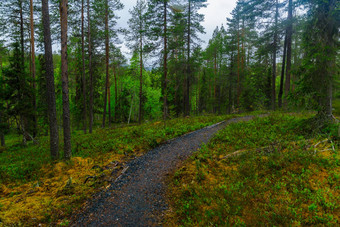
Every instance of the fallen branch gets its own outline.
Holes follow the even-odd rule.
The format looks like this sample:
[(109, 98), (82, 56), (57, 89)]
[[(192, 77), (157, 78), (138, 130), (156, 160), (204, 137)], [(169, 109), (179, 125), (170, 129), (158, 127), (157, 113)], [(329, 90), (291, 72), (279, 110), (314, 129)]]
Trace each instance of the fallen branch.
[(97, 179), (97, 176), (89, 176), (85, 179), (84, 184), (86, 184), (89, 179)]
[[(329, 139), (324, 139), (326, 140), (321, 141), (314, 145), (314, 154), (323, 152), (328, 151), (333, 151), (335, 152), (334, 142), (333, 141)], [(321, 144), (321, 143), (325, 143), (326, 142), (330, 142), (331, 146), (331, 148), (322, 150), (320, 151), (317, 150), (317, 146)]]
[(115, 184), (127, 170), (129, 167), (130, 166), (128, 166), (124, 168), (121, 173), (116, 179), (114, 182)]
[(225, 156), (219, 159), (221, 160), (229, 158), (229, 157), (238, 156), (246, 152), (251, 152), (251, 150), (239, 150), (237, 151), (232, 153)]
[[(238, 156), (247, 152), (263, 152), (270, 153), (274, 152), (276, 148), (282, 149), (283, 147), (282, 143), (273, 143), (268, 146), (260, 147), (261, 148), (256, 148), (248, 150), (244, 149), (240, 150), (238, 150), (223, 157), (218, 160), (221, 160), (226, 159), (231, 157)], [(295, 143), (299, 142), (304, 141), (310, 142), (312, 140), (310, 139), (306, 140), (291, 141), (287, 143)], [(309, 148), (313, 145), (307, 145), (306, 149), (307, 148)], [(320, 144), (322, 142), (321, 140)]]

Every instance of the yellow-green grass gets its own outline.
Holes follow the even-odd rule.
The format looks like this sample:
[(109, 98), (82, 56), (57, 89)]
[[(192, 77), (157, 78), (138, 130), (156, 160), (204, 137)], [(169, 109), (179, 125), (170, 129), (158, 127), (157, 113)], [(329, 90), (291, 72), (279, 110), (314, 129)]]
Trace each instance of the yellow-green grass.
[[(173, 226), (288, 226), (324, 225), (335, 226), (340, 225), (340, 180), (338, 138), (336, 133), (337, 125), (331, 125), (318, 135), (308, 133), (309, 127), (305, 125), (306, 119), (311, 116), (274, 114), (267, 117), (230, 125), (216, 135), (214, 139), (186, 162), (184, 166), (173, 175), (168, 193), (171, 207), (166, 220), (166, 225)], [(224, 157), (236, 151), (240, 152), (238, 156)]]

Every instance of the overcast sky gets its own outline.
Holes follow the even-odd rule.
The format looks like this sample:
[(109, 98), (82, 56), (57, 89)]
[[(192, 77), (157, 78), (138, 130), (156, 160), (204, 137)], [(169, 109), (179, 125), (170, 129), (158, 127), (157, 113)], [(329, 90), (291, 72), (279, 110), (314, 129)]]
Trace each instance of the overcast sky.
[[(200, 13), (205, 14), (205, 20), (202, 25), (205, 27), (206, 34), (201, 35), (201, 39), (206, 42), (202, 45), (205, 47), (208, 41), (212, 36), (212, 34), (216, 26), (221, 26), (221, 24), (226, 25), (226, 18), (230, 16), (231, 11), (235, 8), (237, 0), (207, 0), (208, 5), (207, 8), (200, 9)], [(120, 0), (125, 5), (124, 9), (117, 14), (121, 17), (118, 22), (118, 26), (126, 28), (127, 26), (127, 22), (130, 17), (129, 10), (135, 5), (137, 0)], [(127, 48), (123, 46), (122, 50), (125, 55), (129, 55)]]

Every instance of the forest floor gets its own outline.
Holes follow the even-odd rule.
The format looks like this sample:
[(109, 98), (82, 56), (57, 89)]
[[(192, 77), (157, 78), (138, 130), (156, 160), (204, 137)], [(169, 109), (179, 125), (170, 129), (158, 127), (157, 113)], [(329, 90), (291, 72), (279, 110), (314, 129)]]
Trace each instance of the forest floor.
[(122, 175), (117, 179), (104, 191), (98, 194), (94, 200), (84, 209), (82, 213), (78, 214), (72, 224), (75, 226), (83, 225), (90, 226), (149, 226), (161, 225), (162, 216), (168, 208), (165, 195), (166, 189), (165, 180), (170, 173), (180, 166), (180, 164), (199, 148), (203, 143), (207, 143), (213, 135), (227, 124), (252, 119), (252, 116), (235, 118), (202, 129), (185, 135), (170, 141), (166, 144), (152, 150), (140, 157), (127, 164), (124, 168)]
[(251, 113), (260, 117), (240, 117), (247, 115), (205, 116), (172, 119), (168, 121), (166, 127), (160, 122), (151, 122), (140, 125), (96, 130), (93, 134), (73, 134), (73, 159), (67, 162), (60, 160), (55, 163), (49, 162), (48, 139), (42, 137), (38, 145), (21, 146), (17, 143), (13, 143), (0, 152), (0, 226), (28, 225), (33, 226), (103, 225), (134, 226), (159, 225), (176, 226), (239, 225), (294, 225), (338, 225), (340, 210), (339, 178), (340, 174), (339, 135), (339, 124), (331, 124), (320, 130), (315, 130), (310, 121), (316, 113), (272, 113), (267, 116)]
[(312, 121), (314, 115), (309, 113), (300, 114), (296, 113), (285, 114), (279, 113), (273, 113), (267, 117), (255, 119), (251, 121), (231, 124), (220, 130), (208, 144), (191, 156), (171, 178), (168, 190), (170, 208), (166, 216), (166, 225), (173, 226), (294, 226), (340, 226), (340, 181), (339, 124), (332, 123), (321, 129), (314, 128)]
[[(70, 215), (83, 206), (84, 202), (88, 200), (99, 191), (103, 191), (111, 184), (113, 179), (119, 176), (127, 163), (170, 140), (205, 127), (231, 118), (236, 116), (219, 116), (210, 115), (206, 116), (200, 116), (170, 119), (166, 123), (166, 127), (162, 121), (146, 122), (140, 125), (115, 125), (104, 129), (98, 128), (91, 134), (84, 134), (79, 131), (72, 131), (72, 159), (68, 161), (63, 161), (61, 152), (59, 161), (52, 162), (50, 158), (48, 137), (40, 137), (37, 145), (30, 143), (26, 146), (22, 145), (18, 136), (14, 134), (6, 136), (7, 147), (0, 147), (0, 226), (6, 226), (27, 225), (32, 226), (43, 225), (68, 225)], [(63, 147), (60, 142), (60, 151)]]

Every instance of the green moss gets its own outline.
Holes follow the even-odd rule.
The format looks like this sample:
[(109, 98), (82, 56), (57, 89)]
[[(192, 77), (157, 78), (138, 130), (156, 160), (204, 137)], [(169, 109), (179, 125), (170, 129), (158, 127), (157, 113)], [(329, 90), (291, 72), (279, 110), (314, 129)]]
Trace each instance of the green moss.
[[(333, 152), (331, 142), (320, 143), (314, 150), (314, 145), (330, 134), (310, 135), (304, 133), (300, 126), (306, 117), (290, 115), (273, 114), (268, 117), (230, 125), (223, 130), (205, 147), (199, 151), (174, 175), (173, 182), (169, 191), (173, 213), (169, 214), (167, 222), (173, 225), (194, 226), (204, 226), (211, 225), (215, 226), (242, 225), (254, 226), (323, 225), (338, 225), (340, 220), (340, 199), (338, 187), (336, 183), (337, 177), (340, 173), (338, 148)], [(236, 151), (241, 151), (241, 155), (226, 158), (222, 157)], [(337, 141), (333, 140), (333, 146), (337, 147)], [(315, 149), (322, 152), (315, 153)]]

